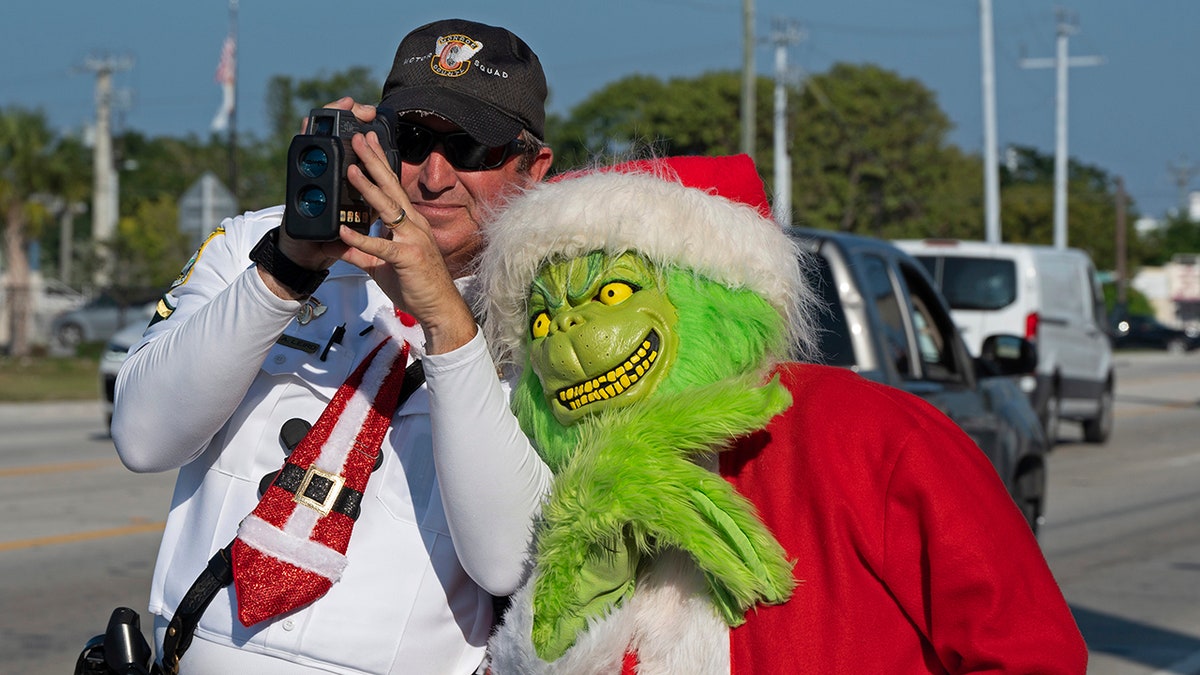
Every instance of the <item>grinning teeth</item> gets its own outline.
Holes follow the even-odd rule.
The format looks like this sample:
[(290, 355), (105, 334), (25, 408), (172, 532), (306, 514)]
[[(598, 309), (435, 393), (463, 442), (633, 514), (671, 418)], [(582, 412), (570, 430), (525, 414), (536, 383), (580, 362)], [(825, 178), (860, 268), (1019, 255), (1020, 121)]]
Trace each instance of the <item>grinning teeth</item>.
[(604, 373), (582, 383), (561, 389), (557, 393), (558, 402), (571, 410), (576, 410), (592, 402), (605, 400), (621, 394), (643, 377), (657, 359), (659, 338), (655, 332), (651, 331), (639, 346), (623, 363)]

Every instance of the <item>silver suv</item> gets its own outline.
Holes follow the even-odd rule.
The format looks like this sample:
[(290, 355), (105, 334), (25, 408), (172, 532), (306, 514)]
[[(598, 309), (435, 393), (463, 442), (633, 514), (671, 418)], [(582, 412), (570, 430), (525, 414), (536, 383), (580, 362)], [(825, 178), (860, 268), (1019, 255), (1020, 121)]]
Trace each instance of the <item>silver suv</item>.
[(153, 315), (158, 299), (130, 303), (118, 301), (115, 297), (107, 294), (101, 294), (81, 306), (56, 316), (51, 325), (51, 336), (62, 346), (73, 348), (82, 343), (106, 341), (122, 327), (128, 323), (140, 321), (145, 325)]

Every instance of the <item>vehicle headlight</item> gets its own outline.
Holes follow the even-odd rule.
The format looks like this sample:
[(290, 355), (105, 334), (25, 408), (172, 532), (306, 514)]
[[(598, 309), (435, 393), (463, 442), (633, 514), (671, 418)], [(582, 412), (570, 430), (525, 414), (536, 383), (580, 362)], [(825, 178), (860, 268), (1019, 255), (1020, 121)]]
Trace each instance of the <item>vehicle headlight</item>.
[(1024, 375), (1019, 378), (1018, 383), (1019, 387), (1023, 393), (1030, 394), (1037, 388), (1037, 381), (1035, 377), (1031, 375)]
[(128, 348), (109, 344), (101, 356), (101, 362), (113, 364), (120, 364), (127, 356)]

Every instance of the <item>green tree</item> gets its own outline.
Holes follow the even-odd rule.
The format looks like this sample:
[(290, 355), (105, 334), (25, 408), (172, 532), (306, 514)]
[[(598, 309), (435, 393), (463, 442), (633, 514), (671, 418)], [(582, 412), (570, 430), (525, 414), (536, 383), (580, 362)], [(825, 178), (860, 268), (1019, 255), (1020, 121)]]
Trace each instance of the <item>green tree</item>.
[(1146, 235), (1143, 243), (1147, 251), (1144, 263), (1154, 265), (1161, 265), (1170, 261), (1174, 255), (1200, 253), (1200, 224), (1181, 214), (1177, 214), (1172, 217), (1160, 228)]
[(31, 350), (30, 334), (32, 309), (30, 266), (27, 249), (29, 242), (37, 236), (41, 227), (50, 217), (44, 201), (38, 199), (37, 195), (46, 196), (55, 184), (55, 173), (62, 177), (62, 167), (56, 163), (54, 153), (56, 142), (43, 112), (13, 107), (0, 111), (0, 212), (5, 220), (4, 231), (4, 251), (7, 262), (7, 301), (10, 342), (9, 347), (10, 354), (17, 357), (27, 356)]
[(1102, 287), (1107, 315), (1110, 319), (1117, 316), (1128, 315), (1155, 315), (1155, 310), (1148, 298), (1137, 289), (1126, 286), (1126, 300), (1123, 308), (1118, 301), (1119, 292), (1116, 283), (1105, 283)]
[[(57, 276), (63, 283), (78, 288), (82, 279), (77, 263), (81, 257), (79, 243), (81, 233), (85, 235), (90, 234), (90, 218), (86, 219), (86, 230), (79, 226), (83, 219), (89, 213), (93, 187), (91, 150), (87, 148), (80, 137), (67, 136), (60, 139), (54, 153), (53, 166), (59, 168), (49, 173), (52, 217), (58, 222), (59, 227), (46, 227), (42, 229), (41, 244), (41, 269)], [(69, 255), (63, 270), (61, 257), (64, 253)]]
[(203, 140), (194, 135), (179, 138), (167, 137), (147, 137), (135, 130), (121, 134), (115, 142), (120, 151), (117, 161), (120, 172), (121, 202), (121, 215), (128, 215), (137, 211), (144, 201), (158, 201), (166, 197), (176, 199), (201, 176), (207, 172), (227, 178), (228, 158), (225, 142), (215, 135)]
[[(735, 154), (739, 152), (740, 75), (731, 71), (715, 71), (693, 77), (662, 80), (654, 76), (634, 74), (608, 84), (574, 107), (565, 119), (551, 118), (548, 122), (547, 140), (555, 151), (555, 170), (562, 172), (621, 157)], [(772, 84), (766, 77), (757, 81), (756, 154), (760, 171), (770, 166), (771, 100)]]
[(116, 263), (111, 288), (105, 290), (122, 302), (143, 302), (151, 288), (164, 289), (189, 257), (187, 237), (180, 232), (178, 198), (207, 171), (221, 177), (227, 174), (228, 150), (222, 139), (215, 135), (203, 140), (194, 135), (179, 138), (165, 137), (150, 138), (131, 130), (118, 137), (115, 144), (119, 150), (118, 165), (120, 172), (120, 211), (114, 239), (107, 244), (106, 252)]
[[(883, 236), (982, 236), (982, 172), (980, 160), (944, 142), (950, 125), (931, 92), (918, 83), (873, 66), (841, 65), (826, 75), (812, 77), (802, 91), (788, 88), (788, 124), (793, 171), (794, 223), (830, 229), (845, 229)], [(735, 72), (717, 71), (694, 77), (663, 80), (647, 75), (631, 75), (605, 86), (576, 106), (565, 119), (551, 118), (547, 138), (556, 151), (556, 170), (568, 170), (613, 157), (655, 155), (730, 154), (739, 152), (740, 77)], [(773, 82), (761, 77), (757, 83), (756, 160), (770, 190), (774, 193)]]
[[(114, 138), (120, 177), (120, 210), (117, 236), (108, 249), (120, 262), (120, 272), (110, 292), (131, 301), (142, 299), (147, 287), (165, 287), (189, 257), (185, 237), (179, 230), (178, 198), (207, 171), (228, 181), (228, 146), (221, 136), (149, 137), (133, 129)], [(239, 209), (247, 210), (263, 208), (284, 201), (286, 149), (308, 111), (346, 95), (371, 103), (378, 101), (380, 88), (365, 67), (355, 67), (330, 75), (298, 80), (283, 76), (273, 77), (267, 94), (273, 122), (271, 135), (264, 140), (242, 135), (237, 148), (238, 180), (236, 187)], [(80, 266), (86, 273), (96, 259), (94, 255), (82, 258)], [(87, 230), (77, 233), (86, 242)]]
[(353, 66), (345, 70), (303, 79), (294, 79), (290, 76), (276, 75), (269, 80), (267, 90), (267, 104), (272, 140), (283, 145), (285, 150), (292, 136), (300, 132), (303, 120), (307, 118), (310, 110), (327, 104), (345, 96), (351, 96), (358, 102), (375, 104), (379, 102), (382, 89), (381, 83), (372, 73), (371, 69), (364, 66)]
[[(1051, 245), (1054, 240), (1054, 158), (1031, 147), (1017, 146), (1010, 149), (1012, 161), (1001, 169), (1001, 227), (1003, 241)], [(1067, 180), (1067, 245), (1088, 251), (1099, 270), (1116, 268), (1117, 195), (1115, 178), (1103, 169), (1071, 159), (1068, 163)], [(1132, 269), (1151, 254), (1151, 248), (1134, 237), (1127, 237), (1127, 259)], [(1127, 222), (1132, 223), (1137, 217), (1136, 210), (1128, 203)]]
[(557, 128), (550, 126), (547, 140), (555, 151), (555, 170), (562, 171), (584, 167), (602, 157), (613, 157), (629, 152), (635, 143), (653, 141), (657, 131), (651, 130), (649, 121), (653, 114), (647, 111), (665, 96), (666, 85), (656, 77), (644, 75), (632, 75), (605, 86), (575, 106)]
[(920, 83), (875, 65), (837, 63), (827, 73), (814, 75), (807, 80), (796, 114), (789, 124), (794, 129), (792, 142), (794, 223), (882, 237), (920, 236), (937, 228), (935, 200), (948, 204), (961, 198), (946, 195), (952, 169), (963, 167), (961, 153), (948, 149), (945, 139), (952, 125), (938, 106), (934, 93)]
[(143, 301), (147, 296), (164, 290), (177, 275), (183, 263), (189, 257), (191, 245), (186, 235), (180, 232), (178, 225), (178, 204), (173, 197), (164, 196), (153, 199), (142, 200), (132, 214), (120, 218), (112, 247), (112, 259), (116, 262), (113, 280), (114, 285), (113, 294), (120, 300), (131, 302)]
[(266, 141), (242, 152), (239, 157), (246, 170), (239, 196), (249, 208), (259, 208), (283, 202), (285, 192), (287, 151), (293, 136), (299, 133), (311, 109), (320, 107), (346, 96), (352, 96), (357, 102), (378, 104), (382, 90), (381, 81), (374, 76), (370, 68), (363, 66), (353, 66), (344, 70), (302, 79), (277, 74), (269, 80), (266, 97), (270, 131)]
[(986, 238), (984, 222), (983, 163), (978, 155), (964, 153), (955, 146), (947, 146), (941, 156), (945, 166), (942, 172), (942, 179), (931, 185), (927, 203), (928, 216), (901, 230), (901, 237), (928, 237), (979, 240)]

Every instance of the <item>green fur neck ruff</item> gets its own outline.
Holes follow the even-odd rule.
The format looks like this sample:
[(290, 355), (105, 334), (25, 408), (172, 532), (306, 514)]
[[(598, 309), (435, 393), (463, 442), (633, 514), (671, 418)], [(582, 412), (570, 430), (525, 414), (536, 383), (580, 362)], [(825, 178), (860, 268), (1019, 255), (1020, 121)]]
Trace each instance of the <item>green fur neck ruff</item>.
[(776, 604), (788, 600), (795, 585), (791, 565), (780, 545), (757, 517), (754, 507), (720, 476), (698, 464), (726, 448), (732, 439), (763, 428), (771, 418), (790, 407), (792, 397), (776, 378), (764, 383), (769, 356), (784, 348), (780, 315), (754, 293), (732, 290), (676, 270), (668, 278), (669, 293), (680, 314), (681, 359), (653, 397), (630, 407), (610, 410), (565, 428), (554, 420), (537, 378), (527, 369), (515, 395), (514, 410), (556, 476), (553, 490), (543, 509), (538, 535), (533, 640), (542, 658), (553, 660), (569, 647), (592, 613), (605, 611), (632, 592), (632, 584), (602, 596), (600, 603), (589, 601), (588, 571), (607, 565), (635, 565), (670, 547), (685, 551), (705, 575), (715, 609), (730, 627), (743, 623), (745, 612), (756, 603)]

